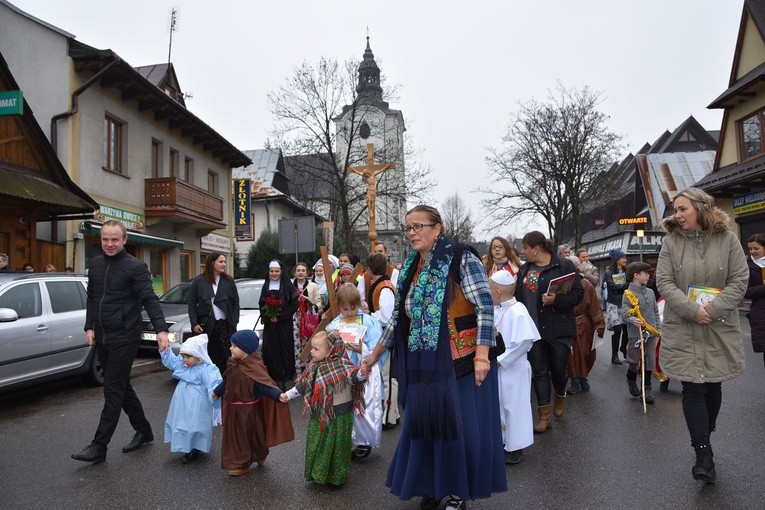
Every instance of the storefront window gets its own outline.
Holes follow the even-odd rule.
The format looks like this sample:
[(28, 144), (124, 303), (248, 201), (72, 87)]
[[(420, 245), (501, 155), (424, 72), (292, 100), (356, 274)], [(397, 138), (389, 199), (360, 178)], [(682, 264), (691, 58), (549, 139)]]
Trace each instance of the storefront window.
[(152, 285), (157, 295), (163, 294), (165, 290), (165, 276), (166, 272), (165, 267), (165, 249), (152, 248), (150, 252), (150, 260), (149, 267), (152, 281)]
[(192, 267), (193, 253), (189, 252), (181, 251), (179, 260), (180, 264), (180, 269), (181, 281), (186, 281), (192, 278), (194, 275), (191, 274)]

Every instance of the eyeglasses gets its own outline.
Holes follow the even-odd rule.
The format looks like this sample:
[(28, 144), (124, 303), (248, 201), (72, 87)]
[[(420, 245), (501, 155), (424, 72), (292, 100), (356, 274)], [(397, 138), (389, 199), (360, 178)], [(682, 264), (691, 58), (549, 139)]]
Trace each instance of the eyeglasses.
[(495, 246), (491, 246), (492, 251), (493, 250), (497, 250), (505, 248), (501, 245), (493, 245)]
[(423, 227), (434, 227), (437, 223), (425, 224), (416, 223), (411, 225), (405, 226), (402, 230), (404, 234), (406, 234), (411, 231), (418, 233), (422, 231)]

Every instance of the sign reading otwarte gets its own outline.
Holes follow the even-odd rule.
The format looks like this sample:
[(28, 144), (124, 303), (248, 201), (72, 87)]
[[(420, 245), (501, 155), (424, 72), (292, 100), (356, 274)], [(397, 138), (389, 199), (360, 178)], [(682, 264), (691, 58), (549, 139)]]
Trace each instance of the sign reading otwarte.
[(24, 103), (22, 91), (18, 90), (12, 90), (8, 91), (0, 91), (0, 116), (23, 115), (23, 107)]
[(648, 217), (632, 217), (630, 218), (619, 218), (619, 225), (642, 225), (648, 223)]
[(241, 178), (243, 179), (234, 179), (234, 194), (235, 198), (234, 203), (235, 236), (237, 240), (253, 240), (253, 230), (251, 210), (251, 179)]

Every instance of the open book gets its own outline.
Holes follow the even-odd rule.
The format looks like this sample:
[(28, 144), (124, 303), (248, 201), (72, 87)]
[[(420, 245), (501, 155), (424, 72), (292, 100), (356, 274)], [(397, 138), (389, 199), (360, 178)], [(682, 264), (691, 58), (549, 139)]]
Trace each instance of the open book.
[(336, 329), (345, 344), (353, 344), (357, 346), (360, 346), (367, 328), (362, 325), (354, 323), (339, 323)]
[(576, 272), (572, 272), (557, 278), (551, 280), (548, 286), (547, 293), (566, 294), (571, 288), (576, 277)]

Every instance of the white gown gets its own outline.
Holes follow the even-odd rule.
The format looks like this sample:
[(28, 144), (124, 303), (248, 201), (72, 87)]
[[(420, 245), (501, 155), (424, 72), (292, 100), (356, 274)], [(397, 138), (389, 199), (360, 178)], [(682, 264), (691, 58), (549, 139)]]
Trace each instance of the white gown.
[(500, 413), (505, 450), (509, 452), (525, 448), (533, 444), (534, 440), (531, 401), (531, 366), (527, 359), (527, 354), (535, 341), (540, 339), (540, 334), (524, 305), (513, 298), (495, 307), (494, 318), (495, 326), (503, 338), (506, 348), (505, 352), (498, 357), (498, 369)]

